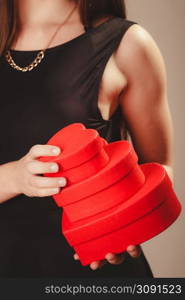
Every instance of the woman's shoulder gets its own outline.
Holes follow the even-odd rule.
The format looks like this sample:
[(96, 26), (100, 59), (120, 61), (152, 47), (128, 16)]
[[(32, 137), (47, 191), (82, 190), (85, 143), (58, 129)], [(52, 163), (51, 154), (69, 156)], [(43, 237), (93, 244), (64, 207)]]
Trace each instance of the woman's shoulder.
[(128, 68), (129, 64), (133, 67), (134, 66), (143, 67), (143, 62), (147, 68), (147, 63), (151, 65), (157, 63), (161, 63), (162, 57), (158, 46), (152, 35), (145, 27), (141, 25), (137, 22), (131, 19), (125, 19), (120, 17), (116, 17), (111, 15), (107, 15), (109, 16), (99, 18), (93, 21), (93, 27), (97, 27), (108, 20), (114, 18), (118, 20), (123, 25), (124, 29), (124, 33), (120, 41), (119, 45), (115, 54), (115, 59), (117, 64), (119, 68), (124, 68), (122, 69)]
[(131, 53), (134, 51), (143, 51), (152, 46), (156, 45), (156, 43), (153, 38), (151, 33), (145, 28), (141, 25), (134, 21), (129, 19), (123, 19), (123, 22), (130, 24), (130, 25), (124, 35), (119, 45), (119, 49), (120, 51), (124, 49), (122, 48), (128, 48), (129, 46), (129, 53)]
[(119, 22), (124, 28), (124, 34), (119, 46), (120, 51), (128, 45), (129, 45), (129, 48), (132, 47), (132, 49), (142, 49), (143, 47), (148, 45), (153, 39), (150, 33), (142, 26), (135, 21), (131, 19), (124, 19), (124, 18), (112, 15), (106, 15), (108, 16), (101, 17), (94, 19), (92, 23), (92, 27), (95, 28), (108, 21), (108, 20), (113, 18)]
[[(115, 54), (115, 59), (117, 64), (119, 68), (125, 70), (141, 68), (148, 68), (150, 69), (156, 66), (162, 67), (163, 62), (163, 58), (158, 45), (151, 33), (144, 27), (137, 23), (133, 23), (128, 29), (120, 41), (119, 46)], [(125, 20), (126, 22), (130, 22), (130, 20)]]

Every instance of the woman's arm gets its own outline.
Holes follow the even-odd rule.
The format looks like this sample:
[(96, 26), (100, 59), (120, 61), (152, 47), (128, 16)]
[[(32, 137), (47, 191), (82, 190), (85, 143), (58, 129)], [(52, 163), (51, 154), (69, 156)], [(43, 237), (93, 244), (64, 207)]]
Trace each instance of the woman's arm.
[(138, 25), (132, 25), (129, 29), (122, 40), (116, 54), (116, 64), (126, 78), (127, 82), (127, 85), (120, 95), (120, 102), (122, 109), (123, 117), (126, 122), (133, 144), (139, 159), (139, 163), (154, 162), (158, 162), (164, 166), (172, 181), (173, 181), (173, 127), (167, 96), (167, 84), (166, 71), (164, 61), (159, 49), (152, 37), (145, 29)]
[[(173, 182), (173, 126), (167, 98), (167, 82), (165, 66), (161, 53), (155, 42), (149, 33), (139, 25), (132, 25), (123, 38), (115, 54), (115, 59), (117, 66), (122, 73), (126, 80), (127, 84), (121, 93), (119, 98), (123, 114), (124, 121), (126, 122), (133, 144), (139, 159), (139, 163), (153, 162), (157, 162), (163, 165)], [(91, 263), (90, 266), (93, 270), (101, 267), (107, 261), (113, 264), (121, 264), (124, 260), (124, 253), (118, 255), (108, 253), (105, 260)], [(133, 257), (138, 257), (141, 252), (139, 246), (130, 245), (126, 251)], [(73, 258), (80, 259), (76, 253)]]

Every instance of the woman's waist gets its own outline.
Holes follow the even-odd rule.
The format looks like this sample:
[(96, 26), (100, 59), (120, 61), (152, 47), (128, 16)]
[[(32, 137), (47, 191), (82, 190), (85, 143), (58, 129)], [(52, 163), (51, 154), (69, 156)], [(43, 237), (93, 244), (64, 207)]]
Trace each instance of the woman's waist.
[(51, 214), (61, 214), (62, 210), (61, 208), (57, 206), (52, 197), (29, 197), (23, 194), (21, 194), (4, 202), (0, 204), (0, 219), (3, 218), (9, 218), (7, 217), (16, 218), (43, 218), (41, 217), (47, 216)]
[(30, 198), (23, 195), (12, 199), (0, 205), (0, 237), (9, 238), (13, 236), (16, 236), (20, 238), (30, 238), (49, 237), (53, 238), (62, 236), (61, 227), (61, 221), (62, 209), (56, 206), (55, 203), (52, 203), (53, 200), (48, 197), (44, 198)]

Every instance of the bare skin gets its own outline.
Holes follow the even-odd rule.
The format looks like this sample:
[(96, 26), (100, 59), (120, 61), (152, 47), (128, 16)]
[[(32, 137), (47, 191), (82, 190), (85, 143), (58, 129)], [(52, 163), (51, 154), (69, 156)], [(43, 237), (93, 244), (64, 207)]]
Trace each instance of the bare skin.
[[(152, 162), (154, 161), (162, 164), (173, 181), (173, 128), (167, 99), (166, 76), (165, 67), (162, 56), (155, 42), (147, 31), (139, 25), (132, 25), (123, 38), (118, 48), (109, 60), (104, 71), (100, 88), (98, 102), (98, 106), (104, 119), (109, 119), (120, 102), (124, 119), (127, 124), (134, 146), (139, 158), (139, 163)], [(35, 145), (23, 158), (18, 161), (5, 164), (0, 166), (0, 202), (4, 202), (21, 193), (31, 196), (36, 196), (41, 197), (55, 194), (66, 183), (54, 178), (43, 178), (41, 181), (39, 174), (54, 172), (49, 169), (50, 164), (37, 162), (37, 158), (41, 155), (55, 155), (47, 145)], [(74, 0), (54, 0), (56, 1), (45, 0), (43, 5), (43, 0), (16, 0), (20, 3), (19, 10), (20, 30), (18, 39), (11, 48), (21, 50), (34, 50), (44, 48), (48, 42), (48, 36), (52, 36), (57, 27), (65, 18), (74, 6)], [(70, 20), (58, 33), (50, 46), (51, 47), (64, 43), (84, 33), (84, 29), (80, 19), (79, 12), (77, 9)], [(104, 260), (93, 262), (89, 265), (92, 270), (100, 268), (106, 263), (119, 264), (123, 262), (125, 258), (125, 253), (117, 254), (111, 253), (107, 253)], [(135, 258), (139, 257), (141, 253), (141, 249), (139, 245), (131, 245), (126, 249), (131, 257)], [(97, 26), (106, 19), (101, 19), (93, 25)], [(74, 259), (80, 259), (75, 252)]]

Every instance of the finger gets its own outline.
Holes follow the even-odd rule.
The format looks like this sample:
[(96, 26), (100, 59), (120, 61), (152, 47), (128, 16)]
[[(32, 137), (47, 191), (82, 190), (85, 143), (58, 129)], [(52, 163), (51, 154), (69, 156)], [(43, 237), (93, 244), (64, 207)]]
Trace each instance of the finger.
[(67, 182), (66, 178), (62, 177), (53, 178), (37, 176), (32, 176), (33, 178), (31, 180), (31, 185), (36, 187), (39, 188), (51, 188), (64, 187), (67, 183)]
[(118, 254), (108, 253), (105, 257), (108, 262), (112, 264), (121, 264), (125, 259), (125, 253)]
[(36, 190), (34, 194), (39, 197), (45, 197), (54, 195), (59, 193), (60, 192), (60, 188), (55, 188), (51, 189), (40, 189)]
[(55, 146), (49, 145), (41, 145), (40, 144), (32, 146), (29, 152), (29, 156), (33, 159), (35, 159), (41, 156), (56, 156), (60, 154), (61, 150), (60, 148)]
[(91, 263), (90, 266), (91, 269), (94, 270), (98, 269), (101, 265), (101, 261), (95, 261)]
[(130, 256), (134, 258), (138, 258), (141, 254), (141, 247), (137, 245), (138, 246), (133, 245), (129, 245), (127, 248), (127, 251)]
[(59, 171), (59, 167), (57, 163), (52, 163), (40, 162), (36, 160), (33, 160), (27, 163), (27, 170), (32, 174), (38, 174), (51, 173), (55, 173)]
[(108, 262), (105, 260), (101, 260), (99, 261), (95, 261), (90, 264), (90, 268), (93, 270), (99, 269), (103, 267), (103, 265), (104, 265)]
[(79, 257), (77, 253), (76, 252), (73, 256), (75, 260), (79, 260)]
[[(93, 270), (97, 270), (95, 269), (100, 268), (105, 264), (106, 264), (106, 260), (104, 260), (100, 261), (93, 262), (90, 264), (90, 268)], [(79, 257), (77, 253), (76, 252), (73, 256), (75, 260), (79, 260)]]

